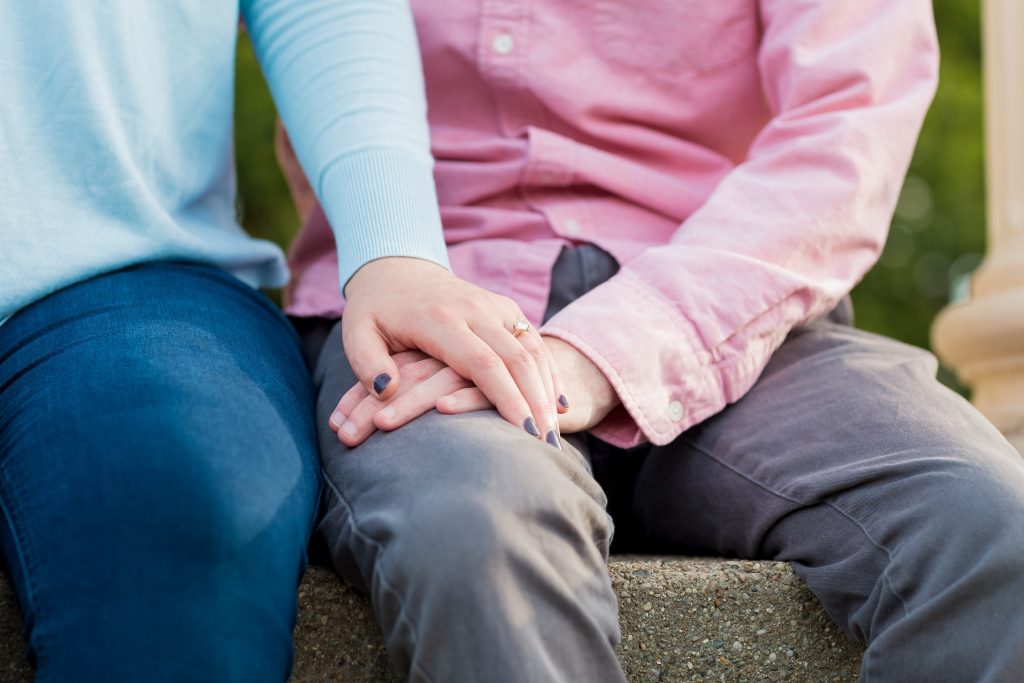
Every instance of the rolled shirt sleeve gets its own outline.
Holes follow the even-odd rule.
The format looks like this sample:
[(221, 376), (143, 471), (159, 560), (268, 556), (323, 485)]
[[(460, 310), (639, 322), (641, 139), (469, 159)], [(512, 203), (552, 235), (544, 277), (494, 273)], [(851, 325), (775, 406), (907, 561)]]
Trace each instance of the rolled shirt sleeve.
[(328, 218), (336, 238), (341, 288), (361, 266), (372, 260), (388, 256), (416, 257), (449, 268), (433, 176), (423, 79), (415, 29), (408, 0), (242, 0), (244, 20), (295, 152)]
[(680, 226), (668, 245), (650, 248), (623, 266), (619, 274), (562, 310), (541, 331), (574, 345), (604, 371), (623, 404), (593, 431), (598, 437), (625, 448), (646, 441), (663, 445), (745, 395), (791, 329), (826, 314), (874, 264), (881, 250), (918, 133), (937, 84), (938, 50), (930, 2), (923, 0), (836, 2), (829, 0), (761, 0), (763, 36), (758, 57), (763, 92), (775, 115), (753, 142), (746, 159), (726, 175), (707, 202)]

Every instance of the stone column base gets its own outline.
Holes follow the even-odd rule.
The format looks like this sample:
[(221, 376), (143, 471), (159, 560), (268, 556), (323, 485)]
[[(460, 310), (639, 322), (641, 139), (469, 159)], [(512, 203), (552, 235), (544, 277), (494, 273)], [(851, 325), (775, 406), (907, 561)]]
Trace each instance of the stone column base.
[(959, 378), (973, 390), (973, 403), (1013, 444), (1024, 455), (1024, 238), (990, 254), (974, 281), (973, 294), (968, 301), (948, 307), (936, 319), (932, 334), (935, 350), (942, 360), (957, 371)]

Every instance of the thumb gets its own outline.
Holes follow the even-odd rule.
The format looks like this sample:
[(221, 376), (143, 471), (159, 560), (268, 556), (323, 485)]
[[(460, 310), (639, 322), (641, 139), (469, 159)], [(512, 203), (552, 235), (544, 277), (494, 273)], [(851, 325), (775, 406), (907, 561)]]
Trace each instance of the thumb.
[(387, 342), (374, 324), (354, 324), (351, 329), (345, 328), (343, 322), (344, 351), (354, 374), (372, 396), (383, 399), (387, 399), (394, 395), (400, 380), (398, 368), (392, 357)]

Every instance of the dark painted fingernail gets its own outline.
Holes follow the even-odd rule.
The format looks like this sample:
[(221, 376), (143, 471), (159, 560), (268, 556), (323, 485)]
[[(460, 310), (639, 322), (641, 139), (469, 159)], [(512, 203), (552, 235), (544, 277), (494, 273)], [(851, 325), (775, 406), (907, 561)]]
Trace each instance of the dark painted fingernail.
[(558, 437), (554, 431), (548, 431), (546, 438), (547, 443), (561, 450), (561, 446)]
[(561, 407), (565, 408), (569, 408), (569, 403), (567, 399), (564, 394), (560, 394), (558, 398), (558, 403)]
[(379, 395), (385, 390), (392, 380), (392, 377), (386, 373), (381, 373), (374, 379), (373, 386), (375, 392)]
[(541, 436), (539, 430), (533, 418), (529, 417), (525, 419), (523, 424), (524, 428), (531, 436), (537, 437)]

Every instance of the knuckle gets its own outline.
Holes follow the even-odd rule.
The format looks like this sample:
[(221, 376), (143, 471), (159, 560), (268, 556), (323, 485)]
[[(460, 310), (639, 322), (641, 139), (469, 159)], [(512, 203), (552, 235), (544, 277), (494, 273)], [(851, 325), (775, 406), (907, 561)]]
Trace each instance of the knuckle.
[(482, 371), (489, 371), (494, 370), (500, 367), (504, 364), (501, 358), (496, 355), (492, 350), (489, 349), (473, 352), (470, 357), (470, 361), (473, 367)]
[(464, 294), (456, 298), (455, 303), (459, 309), (479, 310), (487, 308), (487, 302), (475, 293), (470, 294)]
[(519, 348), (510, 354), (506, 359), (507, 363), (511, 366), (519, 368), (529, 368), (534, 366), (535, 362), (534, 356), (525, 348)]
[(426, 379), (433, 374), (430, 365), (422, 361), (407, 365), (403, 369), (403, 373), (410, 379), (415, 382), (420, 382)]
[(519, 306), (518, 306), (517, 302), (510, 297), (506, 295), (499, 295), (498, 298), (499, 304), (504, 308), (514, 312), (518, 315)]
[(450, 385), (456, 386), (462, 388), (468, 386), (469, 382), (453, 369), (449, 367), (445, 367), (440, 373), (445, 381)]
[(404, 351), (394, 355), (393, 359), (395, 363), (401, 366), (413, 364), (424, 359), (425, 355), (421, 352), (412, 350)]
[(364, 372), (375, 362), (375, 354), (371, 352), (365, 351), (360, 347), (345, 347), (346, 357), (350, 365), (357, 374)]
[(539, 361), (544, 359), (544, 353), (542, 348), (533, 335), (521, 335), (518, 339), (523, 347), (531, 356)]
[(452, 309), (447, 304), (435, 303), (428, 304), (425, 310), (425, 315), (431, 323), (442, 327), (455, 321), (456, 315)]

